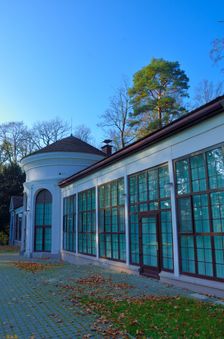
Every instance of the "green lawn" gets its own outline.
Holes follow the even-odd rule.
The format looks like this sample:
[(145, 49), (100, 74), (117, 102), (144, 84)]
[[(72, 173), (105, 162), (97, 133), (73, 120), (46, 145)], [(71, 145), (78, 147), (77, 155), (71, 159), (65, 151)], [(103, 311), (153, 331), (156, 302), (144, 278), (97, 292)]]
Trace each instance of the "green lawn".
[(166, 338), (191, 338), (195, 337), (204, 338), (224, 338), (224, 307), (194, 300), (189, 298), (179, 297), (159, 297), (129, 298), (126, 300), (117, 300), (113, 298), (94, 298), (85, 296), (81, 300), (84, 307), (90, 309), (94, 312), (103, 315), (124, 333), (129, 333), (135, 337)]
[(75, 281), (70, 285), (65, 285), (61, 288), (68, 293), (69, 300), (76, 304), (82, 305), (83, 311), (87, 313), (94, 313), (98, 315), (98, 319), (92, 327), (99, 333), (112, 338), (118, 337), (127, 338), (127, 334), (140, 338), (193, 338), (197, 337), (202, 338), (224, 338), (224, 307), (220, 305), (199, 301), (189, 297), (179, 296), (164, 296), (142, 295), (136, 296), (136, 286), (128, 284), (126, 281), (118, 282), (108, 277), (101, 275), (90, 275), (86, 277)]

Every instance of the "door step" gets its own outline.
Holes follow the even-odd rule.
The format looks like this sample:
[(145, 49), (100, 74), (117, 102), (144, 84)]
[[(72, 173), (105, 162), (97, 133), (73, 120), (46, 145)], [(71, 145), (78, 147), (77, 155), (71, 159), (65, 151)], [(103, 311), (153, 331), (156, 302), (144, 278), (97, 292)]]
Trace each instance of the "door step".
[(148, 271), (143, 268), (139, 268), (139, 274), (149, 278), (151, 278), (159, 280), (160, 278), (159, 274), (156, 272)]

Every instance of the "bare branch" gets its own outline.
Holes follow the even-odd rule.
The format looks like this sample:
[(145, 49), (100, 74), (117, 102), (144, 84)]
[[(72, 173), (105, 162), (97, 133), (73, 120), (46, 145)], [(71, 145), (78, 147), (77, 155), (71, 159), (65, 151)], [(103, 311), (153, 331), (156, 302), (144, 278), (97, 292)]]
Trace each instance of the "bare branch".
[(1, 154), (1, 158), (3, 162), (15, 163), (19, 162), (22, 157), (30, 153), (30, 134), (27, 127), (25, 126), (23, 122), (9, 122), (0, 125), (0, 136)]
[(35, 123), (32, 129), (32, 141), (37, 149), (39, 149), (57, 141), (67, 136), (70, 130), (70, 127), (68, 123), (58, 118), (56, 118), (51, 120), (38, 122)]
[(131, 129), (128, 124), (129, 120), (129, 116), (132, 110), (132, 106), (129, 98), (128, 91), (129, 85), (127, 80), (123, 80), (122, 85), (115, 91), (114, 95), (110, 98), (109, 107), (100, 117), (101, 121), (97, 126), (103, 127), (106, 131), (107, 135), (113, 140), (116, 150), (125, 147), (133, 138), (133, 134)]
[(92, 134), (91, 129), (86, 126), (83, 124), (77, 126), (76, 127), (74, 131), (74, 136), (75, 136), (83, 141), (90, 143), (93, 143), (93, 138), (91, 134)]
[(195, 90), (195, 95), (193, 99), (194, 100), (193, 105), (194, 108), (198, 107), (214, 99), (219, 96), (223, 95), (224, 90), (224, 86), (223, 82), (214, 83), (211, 81), (204, 79), (198, 85)]

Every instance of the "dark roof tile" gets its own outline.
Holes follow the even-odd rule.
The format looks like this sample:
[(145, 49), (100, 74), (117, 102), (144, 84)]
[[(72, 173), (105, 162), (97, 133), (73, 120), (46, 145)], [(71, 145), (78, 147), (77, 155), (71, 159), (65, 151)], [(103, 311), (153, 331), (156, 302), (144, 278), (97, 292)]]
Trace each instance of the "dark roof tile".
[(29, 156), (32, 155), (51, 152), (76, 152), (93, 154), (100, 155), (105, 157), (105, 153), (91, 145), (73, 136), (71, 136), (57, 141), (45, 147), (30, 154)]

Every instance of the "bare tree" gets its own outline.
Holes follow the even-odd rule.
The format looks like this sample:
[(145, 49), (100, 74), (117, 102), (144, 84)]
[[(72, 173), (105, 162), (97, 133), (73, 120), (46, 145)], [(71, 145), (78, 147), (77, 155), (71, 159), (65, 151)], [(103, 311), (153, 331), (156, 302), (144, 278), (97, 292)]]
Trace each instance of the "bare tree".
[(219, 82), (215, 84), (212, 81), (206, 80), (205, 79), (199, 83), (195, 90), (195, 95), (193, 99), (194, 100), (193, 107), (195, 108), (204, 104), (205, 104), (210, 101), (221, 95), (223, 95), (224, 89), (223, 82)]
[[(212, 44), (212, 48), (210, 52), (210, 56), (212, 60), (215, 64), (219, 64), (224, 58), (224, 38), (218, 38), (214, 40), (213, 40)], [(223, 67), (221, 70), (224, 71)]]
[(0, 125), (0, 142), (1, 162), (18, 163), (22, 157), (30, 153), (34, 149), (30, 149), (29, 144), (30, 134), (28, 130), (27, 126), (25, 126), (23, 122), (9, 122)]
[(51, 120), (45, 121), (36, 122), (33, 127), (32, 130), (32, 141), (37, 149), (39, 149), (57, 141), (68, 135), (69, 131), (70, 131), (70, 127), (68, 123), (58, 118), (56, 118)]
[(75, 136), (83, 141), (90, 143), (93, 143), (93, 138), (91, 134), (92, 133), (90, 128), (83, 124), (76, 126), (74, 130), (74, 136)]
[(109, 137), (113, 140), (116, 150), (124, 147), (134, 139), (133, 130), (129, 125), (129, 115), (132, 111), (132, 107), (128, 93), (129, 84), (127, 80), (123, 80), (122, 85), (116, 90), (114, 95), (110, 98), (109, 107), (100, 117), (102, 121), (97, 125), (106, 129), (107, 137)]

